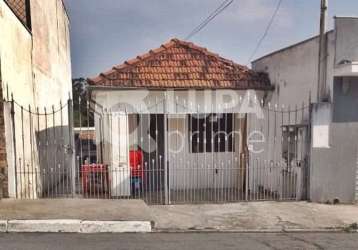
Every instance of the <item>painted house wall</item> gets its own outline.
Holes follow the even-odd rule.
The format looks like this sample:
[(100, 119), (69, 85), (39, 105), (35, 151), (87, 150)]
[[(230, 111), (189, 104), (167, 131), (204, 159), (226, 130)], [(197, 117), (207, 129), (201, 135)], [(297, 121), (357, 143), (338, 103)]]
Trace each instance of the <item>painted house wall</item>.
[[(256, 60), (252, 64), (252, 68), (257, 71), (267, 72), (272, 83), (275, 87), (275, 91), (269, 100), (272, 104), (276, 104), (293, 107), (296, 105), (301, 106), (303, 102), (307, 102), (311, 94), (312, 103), (316, 101), (318, 70), (318, 55), (319, 37), (314, 37), (300, 43), (273, 53)], [(329, 89), (332, 89), (333, 85), (333, 68), (335, 56), (335, 32), (327, 32), (328, 41), (327, 66), (329, 70), (327, 70), (327, 81)]]
[[(127, 113), (163, 113), (163, 112), (171, 114), (190, 113), (211, 113), (216, 112), (220, 113), (224, 112), (244, 113), (247, 111), (243, 109), (242, 103), (245, 103), (247, 107), (247, 101), (245, 102), (245, 98), (256, 99), (258, 102), (266, 95), (264, 91), (227, 90), (180, 90), (170, 91), (140, 89), (136, 90), (119, 90), (93, 89), (91, 95), (93, 100), (101, 106), (101, 110), (111, 110), (114, 112), (120, 110), (124, 111)], [(164, 101), (166, 95), (167, 101)]]
[[(255, 154), (251, 157), (261, 169), (268, 168), (272, 169), (268, 174), (271, 180), (280, 180), (276, 182), (269, 183), (262, 181), (262, 185), (265, 189), (277, 191), (279, 195), (282, 194), (284, 179), (288, 179), (282, 174), (284, 169), (287, 169), (287, 164), (282, 157), (282, 125), (304, 125), (309, 123), (309, 115), (308, 108), (310, 97), (312, 102), (316, 100), (318, 65), (318, 48), (319, 40), (317, 36), (277, 52), (275, 52), (253, 62), (251, 67), (256, 71), (267, 72), (272, 83), (276, 88), (266, 99), (266, 108), (279, 111), (274, 115), (273, 111), (269, 114), (265, 111), (265, 119), (252, 119), (251, 123), (266, 136), (262, 147), (264, 151), (260, 154)], [(302, 168), (294, 168), (292, 173), (288, 178), (291, 183), (291, 176), (297, 176), (297, 187), (301, 187), (300, 199), (305, 197), (303, 184), (305, 181), (303, 175)], [(297, 143), (306, 147), (309, 145), (308, 130), (297, 137)], [(295, 160), (303, 161), (307, 160), (309, 149), (299, 151)], [(328, 32), (328, 46), (330, 52), (334, 49), (334, 32)], [(334, 53), (328, 53), (327, 64), (333, 67)], [(328, 74), (327, 78), (333, 78), (333, 74)], [(292, 110), (299, 109), (297, 114)], [(281, 113), (290, 111), (290, 118), (287, 113)], [(303, 112), (300, 110), (305, 107)]]
[(70, 43), (70, 22), (64, 5), (62, 0), (52, 0), (48, 1), (36, 0), (31, 0), (32, 25), (33, 43), (33, 56), (35, 99), (39, 106), (49, 106), (56, 104), (61, 100), (64, 104), (68, 98), (72, 95), (72, 79), (71, 66)]
[(69, 28), (69, 20), (64, 6), (61, 0), (52, 0), (48, 1), (34, 0), (30, 0), (32, 28), (31, 31), (26, 28), (15, 15), (5, 2), (1, 0), (0, 5), (1, 39), (0, 43), (2, 75), (2, 82), (5, 87), (3, 91), (7, 91), (14, 94), (14, 98), (23, 106), (33, 105), (41, 107), (45, 106), (50, 107), (60, 101), (66, 102), (72, 91)]
[[(240, 170), (246, 166), (240, 166), (240, 153), (243, 149), (240, 136), (234, 137), (235, 150), (232, 152), (208, 153), (192, 153), (190, 149), (189, 124), (189, 117), (184, 115), (177, 115), (173, 117), (169, 117), (168, 126), (169, 133), (174, 132), (168, 139), (168, 147), (171, 149), (168, 156), (169, 164), (169, 181), (171, 189), (176, 190), (182, 190), (189, 187), (204, 188), (242, 188), (243, 181), (243, 177)], [(237, 114), (234, 119), (235, 131), (242, 131), (242, 118)]]
[[(345, 76), (336, 77), (331, 81), (332, 91), (332, 101), (328, 123), (329, 127), (329, 144), (327, 148), (312, 148), (312, 162), (311, 187), (310, 194), (313, 200), (321, 202), (332, 201), (337, 198), (340, 202), (349, 203), (353, 202), (357, 196), (357, 168), (358, 112), (356, 108), (357, 104), (358, 88), (358, 78), (349, 73)], [(358, 19), (346, 17), (335, 17), (335, 31), (336, 35), (335, 50), (335, 61), (334, 68), (329, 70), (334, 73), (341, 65), (342, 60), (346, 60), (354, 62), (358, 60), (358, 49), (357, 45), (358, 39)]]
[[(54, 0), (48, 1), (30, 0), (32, 29), (26, 28), (3, 0), (0, 0), (0, 52), (3, 92), (4, 97), (9, 100), (8, 94), (13, 93), (14, 98), (18, 104), (24, 106), (27, 110), (30, 106), (33, 111), (39, 106), (40, 112), (44, 112), (44, 106), (48, 111), (52, 109), (52, 105), (58, 110), (61, 100), (63, 105), (72, 94), (70, 50), (69, 41), (69, 20), (61, 0)], [(17, 142), (17, 152), (22, 152), (21, 137), (21, 126), (22, 122), (20, 108), (15, 109), (15, 131), (11, 130), (10, 114), (9, 110), (5, 110), (5, 125), (7, 145), (11, 145), (13, 131)], [(6, 148), (9, 180), (9, 197), (15, 197), (14, 150), (10, 146)], [(39, 155), (36, 147), (32, 151), (27, 147), (22, 155), (17, 154), (17, 160), (24, 166), (36, 165), (40, 169), (49, 166), (38, 166)], [(27, 132), (24, 141), (25, 145), (31, 144), (29, 127), (25, 127)], [(52, 125), (52, 121), (48, 121), (48, 128), (55, 127), (60, 131), (59, 118)], [(64, 109), (63, 126), (68, 127), (67, 109)], [(44, 133), (45, 122), (41, 119), (39, 133)], [(23, 120), (25, 124), (30, 124), (30, 117), (25, 113)], [(35, 180), (25, 180), (26, 185), (34, 186)], [(49, 155), (56, 154), (53, 147)], [(35, 146), (37, 137), (32, 140)], [(70, 138), (66, 135), (65, 131), (65, 138)]]
[[(358, 129), (358, 113), (356, 109), (358, 97), (358, 77), (349, 77), (347, 78), (336, 78), (334, 82), (334, 93), (333, 104), (330, 105), (329, 114), (330, 121), (329, 128), (330, 133), (329, 142), (329, 147), (325, 148), (313, 148), (312, 152), (311, 195), (312, 199), (322, 202), (331, 201), (336, 198), (343, 202), (350, 202), (354, 201), (357, 193), (357, 185), (356, 181), (357, 175)], [(313, 115), (316, 117), (315, 113), (317, 109), (313, 109)]]
[[(344, 60), (356, 61), (358, 52), (356, 45), (358, 40), (358, 18), (336, 17), (335, 22), (335, 29), (327, 33), (327, 72), (326, 77), (327, 81), (328, 99), (331, 104), (314, 104), (312, 116), (313, 123), (312, 132), (312, 143), (309, 191), (309, 198), (313, 201), (320, 202), (333, 201), (336, 197), (342, 202), (350, 202), (354, 200), (357, 152), (356, 147), (357, 138), (355, 121), (356, 109), (352, 108), (356, 103), (356, 99), (348, 96), (343, 97), (337, 87), (340, 78), (334, 77), (336, 71), (340, 66), (336, 64)], [(264, 57), (253, 62), (253, 70), (268, 72), (271, 81), (277, 88), (270, 99), (271, 103), (279, 103), (286, 106), (300, 106), (303, 100), (307, 100), (311, 92), (312, 102), (316, 102), (318, 58), (318, 36)], [(349, 94), (356, 95), (356, 90), (352, 87)], [(332, 117), (338, 118), (344, 122), (338, 123)], [(304, 117), (303, 121), (307, 121), (309, 117)], [(323, 115), (328, 109), (328, 116)]]
[[(145, 144), (149, 148), (145, 130), (149, 122), (147, 113), (157, 114), (168, 113), (168, 131), (170, 135), (167, 142), (167, 148), (171, 149), (168, 155), (170, 188), (174, 190), (180, 190), (191, 185), (198, 188), (219, 187), (225, 188), (234, 187), (241, 187), (244, 181), (243, 176), (240, 172), (243, 168), (240, 164), (240, 154), (244, 149), (239, 135), (235, 135), (235, 151), (223, 153), (190, 153), (189, 126), (188, 114), (224, 112), (230, 113), (235, 111), (235, 131), (241, 131), (243, 124), (243, 117), (240, 113), (240, 103), (223, 111), (224, 102), (230, 103), (231, 98), (243, 99), (247, 93), (243, 91), (222, 90), (193, 92), (182, 90), (175, 91), (135, 90), (109, 90), (93, 89), (92, 98), (97, 104), (95, 108), (99, 114), (103, 112), (105, 118), (107, 113), (118, 114), (110, 118), (112, 122), (108, 122), (104, 117), (103, 138), (97, 138), (98, 142), (104, 139), (105, 147), (103, 151), (105, 152), (104, 163), (114, 166), (120, 165), (129, 168), (127, 153), (130, 148), (136, 148), (135, 145)], [(259, 100), (264, 96), (264, 92), (251, 92), (250, 97)], [(96, 125), (96, 131), (99, 131), (101, 122), (97, 114)], [(163, 102), (165, 94), (170, 101)], [(133, 114), (139, 114), (139, 124), (135, 121), (138, 117)], [(120, 131), (127, 131), (127, 135), (120, 133)], [(151, 144), (151, 148), (155, 148), (155, 142)], [(112, 155), (114, 150), (120, 155)], [(191, 94), (196, 98), (190, 99)], [(158, 165), (153, 169), (160, 169)], [(124, 111), (130, 114), (125, 116)], [(193, 99), (196, 105), (191, 103)], [(117, 121), (113, 124), (113, 118)], [(143, 144), (140, 143), (143, 136)]]
[(336, 17), (335, 20), (336, 40), (336, 44), (335, 51), (336, 49), (335, 58), (335, 63), (336, 65), (343, 61), (343, 60), (347, 60), (353, 62), (358, 62), (358, 51), (357, 47), (358, 41), (358, 37), (357, 33), (358, 27), (358, 17)]
[(13, 92), (17, 94), (18, 99), (26, 101), (24, 105), (34, 104), (34, 96), (28, 93), (33, 93), (32, 74), (32, 35), (23, 25), (18, 19), (5, 2), (2, 0), (0, 2), (0, 27), (1, 25), (0, 34), (1, 38), (0, 43), (0, 52), (2, 76), (3, 90), (5, 93), (4, 97), (7, 97), (6, 86), (9, 85), (9, 93)]
[[(12, 83), (12, 91), (18, 93), (19, 98), (22, 98), (27, 101), (27, 105), (34, 105), (34, 100), (33, 96), (27, 94), (32, 92), (33, 87), (32, 82), (32, 73), (31, 52), (32, 40), (31, 35), (17, 18), (4, 1), (0, 1), (0, 50), (2, 85), (2, 95), (6, 98), (8, 98), (6, 89), (7, 89), (6, 85), (11, 82)], [(4, 125), (6, 145), (6, 161), (4, 164), (3, 168), (7, 168), (8, 180), (8, 185), (3, 188), (9, 191), (10, 198), (15, 196), (15, 172), (14, 167), (7, 167), (10, 166), (14, 166), (14, 160), (12, 146), (10, 149), (9, 145), (12, 145), (12, 137), (10, 119), (10, 106), (5, 104), (4, 107), (4, 111), (1, 110), (0, 112), (4, 112)], [(18, 115), (16, 120), (20, 120), (19, 113)]]

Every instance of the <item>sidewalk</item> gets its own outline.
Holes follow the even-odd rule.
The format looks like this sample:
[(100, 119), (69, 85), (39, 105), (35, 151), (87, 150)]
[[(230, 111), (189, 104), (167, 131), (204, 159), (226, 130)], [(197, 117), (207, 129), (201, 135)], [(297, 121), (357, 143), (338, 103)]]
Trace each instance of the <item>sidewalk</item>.
[(109, 232), (151, 232), (151, 228), (152, 220), (149, 208), (142, 200), (99, 200), (77, 199), (58, 199), (48, 200), (44, 199), (38, 200), (16, 200), (6, 199), (0, 201), (0, 232), (73, 232), (86, 233)]
[(354, 223), (358, 223), (358, 205), (330, 205), (302, 202), (268, 202), (247, 202), (217, 205), (198, 205), (164, 206), (150, 206), (155, 225), (154, 231), (186, 231), (190, 230), (213, 231), (265, 232), (300, 231), (329, 231), (354, 230), (355, 226)]
[(114, 233), (125, 232), (155, 232), (218, 231), (227, 232), (231, 231), (242, 232), (278, 232), (301, 231), (357, 231), (355, 223), (358, 223), (358, 205), (329, 205), (304, 202), (246, 202), (227, 204), (156, 206), (147, 206), (142, 200), (98, 200), (76, 199), (32, 200), (13, 200), (8, 199), (0, 201), (0, 232), (62, 232), (93, 233), (110, 232)]

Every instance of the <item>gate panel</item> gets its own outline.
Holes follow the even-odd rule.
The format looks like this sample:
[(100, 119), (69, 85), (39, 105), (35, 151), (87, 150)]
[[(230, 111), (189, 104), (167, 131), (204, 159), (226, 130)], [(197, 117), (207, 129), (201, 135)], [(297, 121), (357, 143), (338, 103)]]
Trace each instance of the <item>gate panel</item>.
[(58, 197), (73, 197), (75, 175), (74, 171), (73, 144), (73, 138), (71, 121), (71, 102), (63, 104), (61, 102), (49, 109), (40, 110), (40, 108), (33, 109), (31, 106), (27, 107), (22, 106), (13, 99), (10, 103), (11, 107), (11, 113), (9, 118), (11, 125), (12, 139), (11, 152), (14, 157), (12, 166), (14, 171), (9, 171), (15, 175), (11, 177), (15, 182), (11, 184), (14, 188), (14, 197), (21, 199), (53, 198)]
[[(214, 108), (210, 109), (190, 106), (177, 100), (170, 105), (175, 107), (167, 111), (165, 98), (160, 101), (156, 100), (153, 106), (145, 110), (138, 107), (132, 110), (119, 104), (109, 108), (103, 107), (97, 103), (79, 100), (78, 110), (77, 129), (72, 127), (73, 120), (66, 117), (73, 115), (71, 101), (56, 108), (33, 111), (20, 106), (16, 110), (14, 101), (13, 123), (16, 131), (14, 142), (17, 151), (15, 175), (18, 198), (55, 198), (66, 197), (120, 199), (142, 199), (149, 204), (218, 203), (244, 201), (273, 200), (297, 200), (306, 199), (310, 141), (310, 115), (309, 105), (295, 108), (274, 106), (258, 102), (261, 115), (252, 112), (232, 109)], [(77, 160), (73, 165), (74, 154)], [(73, 144), (73, 132), (76, 136)]]

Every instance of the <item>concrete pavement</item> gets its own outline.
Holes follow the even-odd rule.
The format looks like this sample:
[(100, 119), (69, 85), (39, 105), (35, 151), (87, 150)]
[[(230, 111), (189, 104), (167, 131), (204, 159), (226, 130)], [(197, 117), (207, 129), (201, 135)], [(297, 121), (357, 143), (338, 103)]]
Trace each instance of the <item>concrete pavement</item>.
[(267, 231), (271, 232), (292, 231), (329, 231), (350, 229), (354, 223), (358, 223), (358, 205), (331, 205), (303, 202), (246, 202), (227, 204), (161, 206), (151, 206), (152, 217), (155, 222), (155, 231), (185, 231), (189, 230), (238, 231), (256, 231), (260, 232)]
[(142, 200), (97, 200), (75, 199), (57, 199), (53, 200), (0, 200), (0, 232), (76, 232), (80, 233), (131, 232), (157, 232), (200, 231), (249, 232), (261, 232), (338, 231), (358, 231), (358, 205), (329, 205), (304, 202), (246, 202), (226, 204), (186, 205), (162, 206), (147, 206)]
[(104, 200), (70, 199), (58, 199), (48, 200), (44, 199), (38, 200), (17, 200), (5, 199), (0, 201), (0, 232), (58, 232), (81, 233), (100, 233), (111, 232), (115, 233), (132, 232), (151, 232), (152, 228), (152, 220), (150, 211), (147, 205), (141, 200)]
[(141, 234), (31, 234), (0, 234), (0, 249), (9, 250), (17, 249), (56, 250), (68, 250), (115, 249), (122, 250), (126, 249), (141, 250), (162, 250), (166, 249), (179, 250), (236, 250), (240, 249), (251, 250), (290, 250), (301, 249), (310, 250), (335, 249), (356, 250), (358, 245), (358, 234), (336, 233), (232, 233), (163, 233)]
[(22, 200), (4, 199), (0, 201), (0, 220), (47, 220), (56, 219), (79, 220), (106, 221), (151, 221), (151, 215), (149, 207), (141, 200), (133, 200), (89, 199), (50, 199), (28, 200)]

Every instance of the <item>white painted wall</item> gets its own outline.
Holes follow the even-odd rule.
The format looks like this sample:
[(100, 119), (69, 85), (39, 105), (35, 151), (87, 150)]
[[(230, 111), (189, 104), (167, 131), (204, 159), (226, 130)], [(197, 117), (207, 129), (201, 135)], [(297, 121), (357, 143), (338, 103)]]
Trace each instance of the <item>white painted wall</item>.
[[(324, 202), (328, 199), (333, 199), (333, 193), (342, 197), (342, 201), (346, 202), (351, 200), (347, 198), (353, 192), (342, 189), (335, 192), (331, 192), (326, 188), (327, 178), (333, 183), (335, 181), (343, 181), (336, 178), (338, 167), (343, 176), (351, 176), (355, 174), (350, 168), (350, 164), (345, 164), (345, 169), (340, 166), (331, 166), (328, 162), (335, 162), (333, 158), (341, 157), (347, 155), (340, 160), (351, 158), (351, 151), (347, 148), (338, 150), (341, 139), (345, 137), (340, 134), (343, 124), (335, 124), (332, 120), (331, 113), (334, 106), (334, 92), (335, 74), (342, 77), (346, 71), (349, 75), (356, 75), (348, 72), (346, 69), (342, 70), (342, 65), (337, 65), (343, 60), (348, 60), (353, 62), (348, 68), (354, 69), (354, 63), (358, 59), (358, 19), (350, 17), (337, 17), (335, 20), (335, 29), (327, 33), (328, 44), (327, 45), (327, 67), (326, 84), (329, 96), (329, 100), (332, 104), (329, 110), (323, 109), (316, 105), (316, 110), (314, 110), (313, 142), (312, 159), (316, 162), (311, 162), (311, 181), (310, 192), (311, 196), (316, 201)], [(317, 102), (316, 98), (317, 94), (318, 56), (318, 37), (315, 37), (273, 53), (256, 60), (252, 64), (253, 70), (267, 72), (272, 83), (276, 88), (272, 95), (268, 99), (272, 105), (278, 103), (280, 108), (283, 104), (285, 109), (289, 107), (301, 106), (303, 102), (307, 103), (310, 92), (313, 103)], [(308, 121), (308, 116), (299, 119), (304, 123)], [(280, 155), (280, 146), (277, 150), (276, 155)], [(324, 154), (327, 159), (321, 159)], [(322, 174), (326, 175), (324, 181)], [(347, 108), (351, 108), (348, 104)], [(333, 149), (329, 149), (330, 145)]]
[(70, 47), (69, 28), (69, 20), (61, 0), (51, 0), (47, 1), (37, 0), (30, 0), (32, 28), (31, 33), (27, 30), (3, 0), (0, 0), (0, 20), (1, 28), (0, 32), (1, 38), (0, 44), (1, 62), (4, 91), (9, 87), (9, 93), (13, 93), (15, 98), (19, 104), (25, 106), (31, 105), (34, 107), (46, 107), (50, 109), (52, 105), (58, 106), (61, 99), (64, 104), (72, 92)]
[[(310, 94), (312, 98), (312, 103), (316, 102), (317, 90), (318, 60), (318, 51), (319, 37), (314, 37), (263, 57), (252, 62), (252, 68), (257, 71), (267, 72), (272, 84), (275, 85), (275, 90), (269, 100), (272, 104), (276, 104), (294, 107), (296, 105), (301, 106), (302, 102), (307, 102)], [(328, 42), (327, 53), (327, 84), (329, 95), (329, 100), (332, 101), (333, 97), (333, 86), (335, 69), (342, 66), (337, 65), (343, 60), (348, 60), (354, 62), (358, 61), (358, 18), (352, 17), (335, 17), (335, 29), (327, 33)]]
[[(169, 118), (168, 126), (169, 134), (172, 134), (168, 139), (168, 147), (170, 148), (170, 152), (168, 156), (169, 162), (169, 176), (170, 188), (173, 190), (182, 190), (189, 187), (202, 188), (240, 188), (242, 183), (241, 169), (244, 166), (240, 166), (240, 153), (242, 149), (241, 140), (238, 135), (234, 138), (235, 148), (235, 152), (223, 152), (217, 153), (213, 152), (203, 153), (191, 153), (190, 149), (189, 124), (189, 119), (187, 115), (171, 115)], [(240, 131), (241, 120), (239, 115), (235, 115), (235, 130)]]
[(335, 17), (336, 42), (335, 47), (336, 52), (335, 55), (335, 65), (339, 64), (343, 60), (347, 60), (353, 62), (358, 62), (358, 18), (356, 17)]
[[(102, 109), (112, 110), (119, 109), (128, 113), (165, 113), (173, 114), (184, 113), (214, 113), (227, 112), (244, 113), (247, 111), (242, 109), (245, 98), (255, 99), (255, 95), (258, 102), (264, 97), (264, 91), (225, 90), (189, 90), (191, 91), (183, 90), (170, 90), (166, 91), (156, 90), (121, 90), (119, 89), (115, 90), (93, 89), (91, 98), (101, 105)], [(167, 100), (164, 101), (166, 95)], [(247, 106), (246, 101), (244, 106)]]
[[(255, 127), (266, 135), (262, 154), (255, 154), (252, 158), (257, 159), (258, 165), (263, 169), (268, 169), (269, 180), (278, 180), (271, 183), (264, 183), (264, 179), (257, 182), (251, 181), (251, 183), (259, 183), (267, 189), (276, 191), (281, 194), (284, 187), (284, 182), (286, 178), (281, 172), (287, 168), (287, 164), (282, 157), (282, 125), (305, 124), (309, 124), (309, 117), (308, 106), (311, 95), (311, 102), (316, 102), (317, 90), (318, 66), (318, 48), (319, 40), (317, 36), (310, 39), (260, 58), (252, 63), (252, 68), (257, 71), (262, 71), (268, 73), (271, 83), (275, 86), (275, 90), (267, 97), (266, 108), (278, 111), (274, 117), (274, 112), (265, 112), (265, 119), (258, 119), (254, 118), (248, 121), (252, 124), (251, 128)], [(333, 69), (335, 54), (335, 31), (327, 33), (328, 38), (327, 75), (327, 84), (328, 92), (332, 95), (333, 89)], [(308, 139), (301, 136), (297, 138), (298, 145), (307, 145)], [(293, 175), (301, 176), (299, 169), (295, 169)], [(298, 160), (304, 160), (303, 156), (297, 154)], [(306, 148), (302, 154), (306, 154), (309, 151)], [(296, 109), (300, 109), (297, 113), (292, 111)], [(302, 107), (306, 107), (302, 113)], [(290, 116), (286, 113), (290, 110)], [(304, 136), (308, 135), (306, 130)]]
[(0, 54), (2, 74), (4, 97), (6, 97), (6, 88), (7, 84), (11, 88), (9, 92), (14, 92), (18, 99), (23, 101), (26, 106), (34, 103), (34, 96), (28, 93), (33, 93), (32, 74), (32, 36), (25, 28), (15, 15), (3, 0), (0, 0), (0, 38)]
[[(218, 187), (217, 188), (241, 187), (243, 180), (243, 176), (240, 172), (240, 152), (242, 152), (241, 138), (237, 135), (235, 140), (235, 152), (219, 153), (190, 153), (189, 147), (188, 128), (188, 114), (196, 113), (235, 112), (235, 130), (240, 132), (243, 121), (243, 117), (238, 113), (246, 111), (241, 109), (244, 97), (247, 93), (244, 91), (233, 91), (229, 90), (203, 91), (192, 92), (183, 90), (176, 91), (134, 90), (108, 90), (94, 89), (92, 92), (92, 99), (97, 103), (96, 109), (99, 113), (104, 112), (116, 113), (120, 110), (130, 114), (145, 114), (152, 113), (157, 114), (168, 113), (168, 127), (169, 133), (177, 131), (184, 137), (178, 136), (177, 132), (168, 138), (168, 146), (173, 152), (179, 145), (179, 139), (183, 142), (179, 151), (168, 155), (169, 169), (170, 188), (176, 190), (180, 190), (185, 187), (208, 188)], [(106, 122), (104, 117), (104, 126), (105, 143), (104, 153), (105, 157), (105, 164), (113, 165), (114, 159), (110, 152), (117, 150), (116, 143), (112, 140), (125, 142), (127, 138), (131, 138), (126, 146), (129, 150), (132, 141), (138, 142), (139, 139), (135, 139), (139, 134), (123, 136), (120, 138), (114, 137), (113, 134), (117, 133), (118, 128), (110, 125), (110, 122)], [(255, 94), (258, 102), (263, 97), (264, 93), (259, 91), (250, 91), (250, 98), (255, 99)], [(142, 129), (150, 121), (144, 120), (139, 125)], [(239, 103), (230, 106), (232, 98)], [(100, 122), (96, 119), (96, 129), (98, 132)], [(163, 101), (166, 93), (167, 99), (166, 103)], [(128, 156), (127, 159), (127, 165), (129, 170)], [(135, 122), (127, 121), (131, 124), (135, 124)], [(228, 102), (227, 106), (222, 104)], [(128, 130), (135, 131), (133, 128)], [(123, 124), (122, 127), (128, 126)], [(189, 99), (192, 95), (193, 99)]]
[[(61, 103), (66, 104), (68, 97), (72, 95), (70, 47), (69, 32), (69, 20), (61, 0), (51, 0), (47, 1), (37, 0), (31, 0), (31, 14), (32, 28), (31, 32), (24, 27), (4, 1), (0, 0), (0, 53), (3, 89), (3, 96), (8, 99), (7, 93), (13, 93), (15, 101), (27, 109), (31, 107), (33, 112), (38, 106), (43, 113), (45, 106), (49, 112), (54, 104), (56, 111)], [(25, 112), (24, 118), (25, 130), (25, 150), (22, 149), (22, 142), (21, 114), (19, 106), (15, 111), (15, 130), (18, 154), (16, 161), (21, 162), (24, 171), (30, 166), (39, 167), (39, 152), (35, 145), (32, 150), (30, 144), (36, 145), (38, 137), (30, 137), (30, 116)], [(60, 130), (60, 119), (58, 115), (55, 120), (55, 125), (49, 118), (47, 127)], [(45, 127), (45, 120), (41, 119), (39, 128), (32, 127), (35, 136), (35, 129), (41, 130), (38, 134), (44, 133)], [(63, 109), (63, 126), (68, 127), (67, 109)], [(35, 188), (36, 179), (24, 179), (25, 184)], [(14, 160), (12, 160), (9, 164), (9, 175), (14, 175)], [(13, 181), (9, 186), (10, 196), (15, 197)], [(12, 132), (7, 128), (6, 141), (12, 140)], [(13, 159), (13, 149), (7, 149), (8, 159)], [(68, 129), (64, 129), (65, 143), (68, 144)], [(47, 147), (52, 151), (50, 155), (54, 156), (55, 148)], [(66, 162), (62, 167), (67, 167), (72, 165)], [(8, 115), (4, 124), (9, 124)], [(15, 176), (9, 176), (9, 180), (13, 180)], [(54, 166), (40, 166), (49, 168)], [(35, 198), (35, 194), (29, 196)]]

